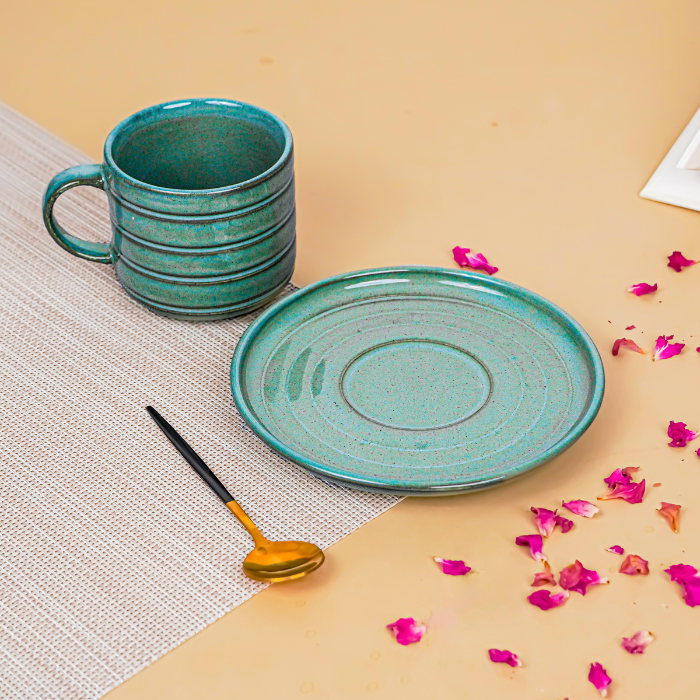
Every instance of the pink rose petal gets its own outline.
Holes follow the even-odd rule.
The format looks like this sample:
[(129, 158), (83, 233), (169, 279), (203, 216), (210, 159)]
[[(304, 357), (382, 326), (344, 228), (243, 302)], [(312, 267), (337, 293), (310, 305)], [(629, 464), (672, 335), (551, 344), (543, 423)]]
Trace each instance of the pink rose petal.
[(695, 578), (686, 580), (681, 583), (684, 591), (684, 599), (687, 606), (694, 607), (700, 605), (700, 578)]
[(536, 535), (518, 536), (515, 541), (516, 545), (523, 546), (530, 546), (530, 554), (533, 559), (538, 562), (546, 562), (547, 558), (542, 550), (543, 546), (543, 539), (540, 534)]
[(696, 568), (689, 565), (681, 564), (673, 565), (664, 571), (671, 577), (672, 581), (677, 582), (682, 588), (684, 592), (684, 599), (687, 606), (694, 607), (700, 604), (700, 577), (697, 576), (698, 573)]
[(494, 274), (499, 271), (497, 267), (490, 265), (488, 261), (482, 253), (471, 253), (469, 248), (461, 248), (457, 246), (452, 250), (454, 259), (461, 267), (468, 267), (475, 270), (482, 270), (486, 272), (490, 275)]
[(620, 555), (623, 555), (625, 550), (621, 546), (617, 545), (616, 545), (609, 547), (606, 551)]
[(593, 585), (605, 584), (610, 583), (608, 579), (601, 578), (597, 572), (593, 570), (588, 570), (584, 568), (580, 561), (576, 560), (575, 563), (564, 568), (559, 575), (559, 584), (563, 589), (577, 592), (582, 595), (586, 594), (588, 586)]
[(663, 502), (661, 504), (661, 508), (656, 510), (661, 516), (667, 519), (674, 533), (679, 533), (679, 521), (681, 506), (674, 504)]
[(467, 254), (468, 266), (473, 269), (486, 271), (488, 275), (492, 275), (498, 272), (498, 268), (490, 264), (484, 255), (480, 253), (475, 254)]
[(518, 667), (523, 665), (519, 660), (516, 654), (507, 650), (489, 649), (488, 652), (490, 660), (496, 663), (505, 663), (513, 667)]
[(593, 517), (599, 510), (595, 505), (585, 500), (574, 500), (566, 502), (562, 501), (562, 507), (566, 508), (576, 515), (589, 518)]
[(549, 510), (544, 508), (539, 508), (531, 507), (531, 510), (535, 515), (534, 521), (540, 533), (544, 537), (550, 537), (556, 524), (556, 511)]
[(673, 339), (673, 335), (668, 336), (658, 336), (656, 343), (654, 353), (652, 357), (653, 361), (668, 359), (681, 353), (681, 352), (685, 345), (682, 343), (669, 343), (669, 341)]
[(645, 490), (645, 479), (638, 483), (630, 483), (626, 485), (616, 485), (611, 492), (603, 496), (598, 497), (598, 500), (609, 500), (620, 499), (632, 504), (640, 503), (642, 502)]
[(669, 262), (668, 262), (667, 266), (672, 268), (677, 272), (681, 272), (681, 268), (694, 265), (697, 261), (687, 259), (678, 251), (674, 251), (668, 258)]
[(602, 697), (607, 697), (607, 689), (611, 682), (611, 679), (601, 664), (596, 662), (591, 664), (588, 679), (600, 693)]
[(555, 515), (555, 521), (556, 525), (559, 525), (562, 533), (569, 532), (574, 526), (574, 522), (571, 520), (559, 515)]
[(604, 482), (611, 488), (617, 485), (626, 485), (632, 482), (632, 477), (625, 473), (619, 468), (613, 471), (610, 476), (604, 479)]
[(467, 258), (466, 255), (471, 252), (469, 248), (463, 248), (456, 246), (452, 251), (455, 262), (462, 267), (468, 266)]
[(657, 291), (658, 285), (655, 283), (653, 286), (646, 283), (640, 283), (630, 286), (627, 291), (636, 295), (636, 296), (640, 296), (652, 293)]
[(614, 341), (612, 352), (612, 356), (617, 356), (621, 347), (626, 347), (635, 352), (642, 354), (646, 354), (646, 352), (636, 344), (632, 339), (621, 338)]
[(641, 630), (636, 633), (630, 638), (623, 638), (621, 644), (622, 648), (632, 654), (643, 654), (646, 648), (653, 640), (653, 636), (651, 632), (645, 630)]
[(538, 587), (544, 585), (550, 585), (555, 586), (556, 582), (550, 567), (548, 563), (544, 562), (545, 570), (542, 572), (535, 573), (533, 583), (530, 585), (533, 587)]
[(636, 328), (636, 326), (634, 325), (630, 325), (625, 328), (625, 330), (632, 330)]
[(570, 531), (575, 524), (570, 520), (558, 515), (556, 510), (553, 511), (548, 509), (531, 507), (531, 510), (535, 515), (534, 521), (540, 533), (544, 537), (550, 537), (555, 527), (558, 525), (563, 533)]
[(680, 583), (697, 577), (698, 571), (696, 568), (690, 565), (680, 564), (674, 565), (663, 571), (670, 576), (672, 581)]
[(668, 446), (675, 447), (685, 447), (689, 441), (696, 439), (700, 433), (700, 432), (694, 431), (687, 429), (686, 424), (682, 422), (678, 422), (670, 421), (667, 431), (667, 436), (672, 439)]
[(550, 591), (541, 589), (532, 593), (528, 597), (528, 602), (544, 611), (559, 607), (564, 604), (569, 597), (569, 593), (565, 590), (555, 594), (551, 594)]
[(418, 623), (412, 618), (399, 618), (396, 622), (386, 625), (386, 626), (394, 635), (397, 642), (402, 645), (408, 645), (414, 643), (419, 642), (426, 631), (426, 626)]
[(649, 575), (648, 561), (637, 555), (628, 555), (623, 562), (620, 568), (619, 572), (629, 575)]
[(471, 567), (466, 566), (465, 562), (461, 560), (450, 560), (437, 557), (433, 557), (434, 560), (440, 567), (443, 573), (448, 575), (455, 576), (464, 575), (471, 571)]
[(622, 469), (616, 469), (606, 478), (604, 478), (604, 482), (611, 488), (617, 485), (627, 485), (633, 482), (632, 474), (640, 470), (640, 467), (629, 467)]

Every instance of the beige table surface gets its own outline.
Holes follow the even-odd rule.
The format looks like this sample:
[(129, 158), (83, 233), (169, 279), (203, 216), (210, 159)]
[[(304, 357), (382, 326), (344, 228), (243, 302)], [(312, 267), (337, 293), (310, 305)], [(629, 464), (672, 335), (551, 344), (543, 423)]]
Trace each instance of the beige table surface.
[[(5, 5), (0, 29), (0, 98), (98, 159), (105, 135), (120, 119), (142, 107), (165, 100), (198, 96), (237, 98), (266, 107), (288, 121), (296, 140), (299, 208), (297, 284), (343, 271), (399, 263), (451, 266), (450, 249), (457, 244), (483, 252), (502, 269), (499, 275), (549, 297), (579, 319), (602, 351), (608, 386), (600, 416), (585, 436), (568, 452), (519, 482), (473, 496), (403, 502), (329, 550), (327, 565), (307, 581), (267, 589), (112, 692), (109, 700), (176, 700), (250, 698), (428, 698), (579, 699), (599, 697), (585, 678), (590, 661), (601, 661), (614, 679), (610, 698), (644, 700), (694, 698), (700, 650), (700, 609), (688, 608), (660, 568), (681, 561), (700, 565), (700, 462), (691, 449), (667, 448), (665, 428), (671, 418), (699, 428), (700, 266), (677, 274), (665, 267), (665, 256), (675, 249), (700, 259), (700, 218), (696, 213), (639, 199), (637, 194), (700, 103), (700, 5), (694, 0), (563, 0), (337, 1), (325, 0), (56, 2), (23, 1)], [(528, 506), (554, 507), (562, 497), (595, 500), (612, 468), (639, 465), (651, 487), (643, 504), (607, 503), (600, 515), (546, 544), (556, 568), (578, 559), (612, 577), (612, 584), (572, 598), (564, 608), (544, 613), (525, 603), (535, 566), (512, 538), (532, 531)], [(626, 333), (648, 348), (661, 332), (689, 342), (685, 354), (661, 364), (631, 353), (612, 359), (609, 346), (632, 323), (638, 330)], [(392, 641), (383, 626), (401, 616), (414, 616), (429, 625), (422, 643), (405, 648)], [(651, 560), (651, 576), (634, 578), (615, 573), (620, 560), (604, 550), (617, 543)], [(619, 639), (645, 627), (658, 637), (643, 657), (620, 650)], [(477, 573), (457, 579), (438, 574), (431, 555), (466, 559)], [(675, 536), (654, 511), (661, 499), (683, 504), (682, 531)], [(489, 646), (517, 651), (526, 665), (516, 670), (486, 660)], [(624, 292), (629, 283), (659, 282), (656, 296), (637, 299)]]

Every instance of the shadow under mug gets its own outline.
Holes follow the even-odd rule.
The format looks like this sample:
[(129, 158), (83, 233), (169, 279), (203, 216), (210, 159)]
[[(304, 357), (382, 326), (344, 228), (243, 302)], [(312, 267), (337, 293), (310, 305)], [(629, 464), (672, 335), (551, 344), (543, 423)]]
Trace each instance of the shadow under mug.
[[(140, 111), (119, 124), (106, 139), (103, 164), (74, 166), (53, 177), (44, 195), (43, 215), (47, 230), (64, 249), (83, 259), (115, 265), (116, 276), (127, 293), (154, 312), (183, 320), (215, 320), (244, 314), (267, 303), (282, 290), (292, 276), (295, 258), (295, 206), (292, 135), (287, 126), (271, 113), (246, 103), (213, 99), (196, 99), (162, 104)], [(80, 184), (103, 189), (108, 197), (113, 238), (109, 244), (86, 242), (68, 234), (53, 217), (54, 202), (62, 193)]]

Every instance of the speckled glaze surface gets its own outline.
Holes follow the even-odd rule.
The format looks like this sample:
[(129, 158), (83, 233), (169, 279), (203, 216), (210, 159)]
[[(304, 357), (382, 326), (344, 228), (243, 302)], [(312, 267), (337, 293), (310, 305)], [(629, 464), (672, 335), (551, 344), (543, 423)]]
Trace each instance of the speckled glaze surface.
[[(76, 166), (57, 175), (48, 186), (44, 200), (44, 221), (50, 233), (68, 252), (88, 260), (114, 264), (117, 277), (127, 292), (154, 312), (186, 320), (212, 320), (244, 314), (270, 301), (291, 278), (295, 259), (295, 203), (292, 135), (284, 123), (272, 114), (248, 104), (218, 99), (197, 99), (161, 104), (136, 113), (117, 126), (106, 140), (103, 165)], [(88, 243), (71, 236), (56, 222), (52, 212), (55, 201), (64, 191), (80, 184), (104, 189), (108, 196), (113, 233), (111, 244)]]
[(587, 334), (570, 316), (544, 298), (511, 283), (470, 272), (435, 268), (403, 267), (349, 273), (316, 283), (274, 304), (251, 325), (239, 343), (232, 362), (232, 386), (235, 402), (250, 427), (277, 452), (323, 479), (366, 490), (413, 495), (445, 495), (490, 487), (526, 472), (566, 449), (587, 429), (599, 409), (604, 389), (604, 372), (598, 352)]

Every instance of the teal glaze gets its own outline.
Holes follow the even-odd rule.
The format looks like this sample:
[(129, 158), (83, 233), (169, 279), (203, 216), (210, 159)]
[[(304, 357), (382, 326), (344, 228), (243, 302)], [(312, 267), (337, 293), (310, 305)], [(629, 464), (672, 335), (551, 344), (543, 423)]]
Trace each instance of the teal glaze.
[(247, 424), (278, 453), (327, 481), (372, 491), (410, 495), (447, 495), (490, 487), (522, 474), (561, 453), (587, 429), (599, 409), (604, 389), (603, 365), (592, 341), (576, 321), (549, 301), (516, 285), (477, 273), (436, 268), (402, 267), (349, 273), (316, 283), (275, 303), (250, 326), (235, 349), (231, 371), (233, 398)]
[[(266, 303), (281, 291), (292, 276), (295, 259), (295, 204), (292, 135), (286, 125), (274, 115), (251, 105), (226, 100), (198, 99), (156, 105), (130, 117), (113, 129), (105, 144), (103, 165), (74, 166), (58, 174), (48, 185), (44, 199), (44, 220), (48, 231), (64, 249), (81, 258), (114, 265), (117, 277), (127, 293), (155, 312), (185, 320), (212, 320), (244, 314)], [(52, 209), (60, 194), (80, 184), (103, 189), (108, 197), (113, 236), (109, 244), (84, 242), (68, 234), (55, 220)]]

